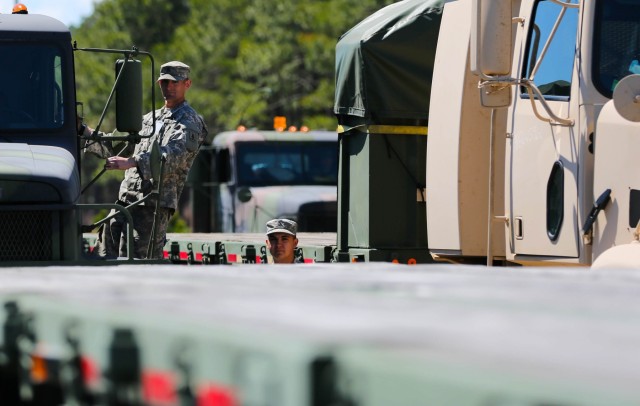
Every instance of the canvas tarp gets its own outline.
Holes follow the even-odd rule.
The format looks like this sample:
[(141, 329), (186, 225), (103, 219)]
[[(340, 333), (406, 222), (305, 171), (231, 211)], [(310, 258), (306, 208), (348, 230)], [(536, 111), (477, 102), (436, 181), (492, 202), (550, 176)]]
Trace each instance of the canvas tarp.
[(388, 6), (371, 15), (341, 36), (336, 47), (336, 88), (334, 110), (340, 124), (350, 126), (366, 124), (404, 124), (427, 125), (432, 73), (444, 0), (404, 0)]

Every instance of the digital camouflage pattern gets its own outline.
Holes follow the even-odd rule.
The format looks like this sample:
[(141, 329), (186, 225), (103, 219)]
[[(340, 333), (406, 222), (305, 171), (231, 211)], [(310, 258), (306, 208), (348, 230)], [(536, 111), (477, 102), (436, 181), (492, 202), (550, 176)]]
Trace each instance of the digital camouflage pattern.
[[(133, 156), (137, 165), (125, 171), (125, 175), (119, 190), (119, 202), (125, 206), (136, 202), (155, 189), (155, 182), (160, 181), (152, 178), (151, 167), (151, 148), (156, 139), (160, 147), (160, 153), (166, 157), (159, 207), (163, 208), (156, 225), (156, 245), (152, 258), (161, 258), (169, 219), (171, 215), (178, 207), (178, 201), (183, 189), (189, 171), (200, 147), (206, 139), (207, 129), (203, 120), (186, 101), (172, 109), (166, 107), (156, 110), (156, 125), (154, 125), (152, 112), (147, 113), (143, 118), (143, 127), (139, 135), (152, 137), (143, 139), (140, 143), (136, 144), (131, 154), (132, 145), (128, 144), (121, 156)], [(97, 245), (98, 255), (109, 257), (126, 254), (125, 247), (117, 245), (127, 241), (124, 226), (124, 216), (117, 216), (107, 225), (103, 225)], [(148, 246), (148, 241), (153, 223), (153, 211), (157, 200), (154, 195), (139, 206), (149, 207), (147, 211), (136, 210), (134, 215), (135, 249), (137, 258), (145, 258)], [(99, 142), (88, 142), (84, 150), (105, 158), (116, 155), (112, 144), (107, 140)]]
[[(153, 141), (157, 138), (161, 153), (167, 156), (163, 176), (162, 193), (160, 206), (174, 209), (178, 208), (178, 201), (190, 169), (200, 147), (206, 138), (207, 130), (203, 120), (186, 101), (175, 109), (161, 108), (156, 113), (156, 123), (161, 125), (156, 135), (148, 139), (143, 139), (136, 147), (133, 155), (136, 160), (137, 168), (132, 168), (126, 171), (125, 178), (120, 188), (120, 199), (128, 202), (141, 199), (148, 192), (147, 188), (153, 187), (150, 160), (150, 152)], [(143, 126), (142, 135), (148, 135), (153, 133), (152, 114), (148, 113), (143, 120)], [(148, 204), (156, 204), (153, 198)]]
[(291, 235), (296, 236), (297, 232), (297, 224), (295, 221), (288, 219), (274, 219), (267, 222), (266, 225), (267, 230), (266, 234), (268, 235), (274, 233), (286, 233)]
[[(161, 154), (166, 154), (166, 161), (163, 176), (162, 193), (160, 206), (177, 210), (179, 198), (191, 167), (199, 148), (206, 138), (208, 132), (204, 121), (186, 101), (174, 109), (164, 107), (156, 111), (156, 131), (154, 131), (153, 118), (151, 112), (145, 115), (143, 119), (143, 127), (140, 133), (144, 137), (152, 134), (151, 138), (146, 138), (136, 145), (132, 155), (135, 159), (137, 166), (126, 170), (124, 179), (119, 189), (119, 200), (130, 204), (140, 199), (154, 189), (154, 184), (157, 180), (152, 179), (150, 158), (153, 141), (157, 139)], [(89, 141), (84, 149), (103, 158), (107, 158), (116, 154), (110, 142), (106, 141), (99, 143)], [(142, 204), (155, 206), (155, 197)], [(131, 143), (120, 156), (127, 156), (131, 148)]]
[(164, 80), (181, 81), (189, 78), (190, 68), (189, 66), (179, 61), (172, 61), (166, 63), (161, 66), (159, 79), (158, 77), (157, 81)]
[[(126, 217), (119, 211), (115, 217), (110, 220), (108, 224), (103, 224), (99, 230), (98, 237), (94, 251), (98, 256), (110, 259), (114, 259), (118, 256), (123, 257), (127, 257), (127, 243), (128, 237), (126, 227)], [(154, 219), (155, 208), (148, 206), (135, 206), (129, 209), (134, 221), (133, 229), (134, 247), (134, 258), (146, 258), (148, 250)], [(154, 258), (158, 259), (163, 257), (163, 248), (166, 242), (166, 231), (172, 214), (172, 210), (167, 208), (158, 208), (158, 215), (156, 221), (156, 228), (154, 249), (149, 258)], [(112, 209), (110, 215), (116, 212)]]

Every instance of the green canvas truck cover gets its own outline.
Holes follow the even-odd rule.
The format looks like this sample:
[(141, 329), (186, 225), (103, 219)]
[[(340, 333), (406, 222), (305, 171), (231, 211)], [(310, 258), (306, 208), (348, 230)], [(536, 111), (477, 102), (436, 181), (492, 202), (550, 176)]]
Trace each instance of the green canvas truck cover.
[(390, 5), (369, 16), (343, 35), (336, 45), (336, 87), (334, 111), (341, 125), (352, 126), (367, 124), (385, 124), (426, 125), (428, 117), (430, 86), (443, 4), (443, 0), (405, 0)]

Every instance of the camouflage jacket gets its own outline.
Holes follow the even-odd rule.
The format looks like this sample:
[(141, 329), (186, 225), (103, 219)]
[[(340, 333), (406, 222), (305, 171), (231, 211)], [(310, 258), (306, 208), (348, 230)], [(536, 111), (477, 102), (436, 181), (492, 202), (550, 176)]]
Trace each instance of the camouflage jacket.
[[(152, 141), (157, 140), (160, 147), (160, 153), (166, 155), (166, 162), (164, 168), (161, 200), (160, 206), (177, 210), (179, 198), (191, 167), (200, 147), (207, 137), (207, 129), (203, 120), (186, 101), (180, 105), (172, 109), (164, 107), (156, 111), (156, 125), (154, 129), (152, 112), (147, 113), (143, 118), (143, 127), (140, 134), (144, 136), (152, 135), (152, 138), (145, 138), (133, 148), (133, 153), (131, 154), (132, 145), (128, 145), (122, 156), (131, 156), (135, 158), (136, 166), (125, 171), (125, 175), (119, 190), (119, 200), (129, 203), (139, 200), (155, 188), (151, 172), (150, 158)], [(103, 141), (99, 143), (86, 144), (85, 150), (104, 158), (116, 155), (109, 141)], [(152, 198), (142, 204), (155, 205), (156, 199)]]

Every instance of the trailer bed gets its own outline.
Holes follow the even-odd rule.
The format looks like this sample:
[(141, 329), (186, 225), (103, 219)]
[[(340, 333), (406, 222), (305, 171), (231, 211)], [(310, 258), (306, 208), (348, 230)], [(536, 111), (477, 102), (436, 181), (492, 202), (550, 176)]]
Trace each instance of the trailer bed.
[(33, 314), (33, 327), (39, 342), (37, 348), (66, 359), (73, 353), (64, 335), (71, 324), (84, 354), (102, 371), (113, 369), (116, 331), (127, 332), (139, 349), (142, 375), (160, 374), (182, 383), (186, 376), (179, 359), (189, 364), (188, 384), (196, 391), (215, 386), (243, 405), (278, 405), (285, 406), (346, 404), (360, 406), (530, 404), (578, 405), (631, 405), (640, 402), (637, 384), (640, 366), (640, 275), (632, 271), (539, 268), (492, 268), (448, 265), (340, 264), (327, 264), (217, 267), (158, 265), (153, 266), (4, 268), (0, 270), (0, 300), (14, 301), (22, 312)]

